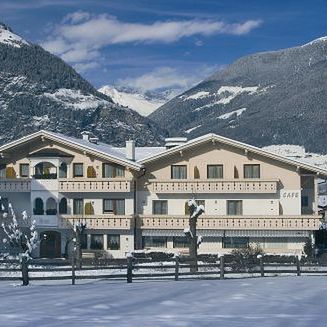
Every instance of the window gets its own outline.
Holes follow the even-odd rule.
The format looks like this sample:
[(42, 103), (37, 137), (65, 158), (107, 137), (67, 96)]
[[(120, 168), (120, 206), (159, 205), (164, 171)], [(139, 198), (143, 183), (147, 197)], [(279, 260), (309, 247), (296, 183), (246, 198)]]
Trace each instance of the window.
[(171, 168), (171, 178), (174, 179), (187, 179), (187, 166), (185, 165), (172, 165)]
[(67, 214), (67, 200), (66, 198), (62, 198), (59, 203), (59, 214)]
[(73, 202), (73, 214), (76, 215), (83, 215), (83, 199), (74, 199)]
[(168, 204), (167, 200), (153, 200), (153, 214), (156, 215), (167, 215), (168, 213)]
[(81, 249), (87, 249), (87, 234), (81, 234), (80, 237), (80, 243)]
[(228, 200), (227, 203), (227, 215), (242, 215), (242, 200)]
[(143, 248), (153, 248), (151, 247), (158, 248), (166, 248), (167, 246), (167, 237), (161, 236), (143, 236), (142, 238)]
[(258, 164), (248, 164), (244, 165), (244, 178), (260, 178), (260, 165)]
[(33, 212), (36, 215), (44, 215), (44, 204), (42, 199), (40, 198), (36, 198), (35, 201)]
[(59, 167), (59, 178), (67, 178), (67, 164), (63, 162)]
[[(189, 207), (188, 205), (188, 201), (186, 201), (185, 204), (185, 215), (190, 215)], [(201, 205), (203, 205), (204, 209), (205, 207), (205, 200), (195, 200), (198, 206)]]
[(241, 248), (248, 247), (249, 239), (248, 237), (224, 237), (223, 240), (223, 248)]
[(123, 199), (104, 199), (103, 202), (103, 213), (111, 213), (117, 215), (125, 215), (125, 200)]
[(223, 178), (223, 165), (208, 165), (207, 168), (207, 178), (210, 179), (212, 178), (213, 179)]
[(125, 171), (124, 167), (107, 163), (103, 163), (102, 168), (102, 177), (105, 178), (109, 178), (124, 177), (125, 175)]
[(103, 236), (102, 234), (91, 234), (91, 249), (98, 250), (103, 250), (104, 247)]
[(29, 177), (29, 164), (20, 164), (20, 177)]
[(74, 163), (73, 166), (73, 177), (83, 177), (83, 163)]
[(107, 237), (107, 249), (112, 250), (120, 250), (120, 235), (118, 234), (108, 234)]
[(301, 207), (308, 207), (309, 205), (309, 200), (308, 196), (302, 196), (301, 199)]
[(185, 248), (189, 247), (189, 243), (186, 237), (184, 236), (176, 236), (178, 237), (173, 237), (173, 248)]
[(6, 178), (6, 166), (5, 164), (1, 164), (0, 167), (0, 178)]
[(8, 213), (8, 207), (9, 201), (8, 203), (8, 198), (2, 198), (1, 196), (0, 201), (0, 213)]
[(57, 213), (57, 204), (54, 198), (48, 198), (46, 202), (46, 215), (56, 215)]

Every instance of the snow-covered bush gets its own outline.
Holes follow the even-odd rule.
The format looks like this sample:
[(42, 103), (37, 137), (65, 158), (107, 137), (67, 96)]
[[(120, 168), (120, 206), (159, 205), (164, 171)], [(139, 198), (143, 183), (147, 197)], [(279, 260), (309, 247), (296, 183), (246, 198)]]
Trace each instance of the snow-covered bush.
[(25, 210), (22, 213), (22, 217), (19, 221), (13, 208), (11, 203), (8, 204), (8, 214), (1, 203), (2, 209), (0, 215), (1, 222), (1, 226), (4, 232), (4, 237), (2, 241), (6, 249), (16, 256), (20, 258), (25, 257), (29, 259), (33, 250), (37, 247), (38, 241), (38, 234), (37, 234), (35, 221), (32, 221)]

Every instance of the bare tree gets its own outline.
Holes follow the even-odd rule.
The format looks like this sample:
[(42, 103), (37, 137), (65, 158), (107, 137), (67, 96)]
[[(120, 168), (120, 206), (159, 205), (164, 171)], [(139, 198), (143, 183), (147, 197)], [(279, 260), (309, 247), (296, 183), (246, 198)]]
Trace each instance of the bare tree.
[(191, 260), (192, 267), (191, 268), (191, 272), (196, 272), (197, 270), (197, 261), (198, 263), (197, 255), (197, 251), (198, 247), (202, 241), (202, 238), (197, 236), (197, 220), (200, 215), (204, 212), (204, 206), (202, 205), (197, 205), (196, 200), (192, 199), (188, 201), (188, 205), (190, 214), (189, 223), (189, 229), (185, 229), (184, 231), (189, 240), (189, 253)]

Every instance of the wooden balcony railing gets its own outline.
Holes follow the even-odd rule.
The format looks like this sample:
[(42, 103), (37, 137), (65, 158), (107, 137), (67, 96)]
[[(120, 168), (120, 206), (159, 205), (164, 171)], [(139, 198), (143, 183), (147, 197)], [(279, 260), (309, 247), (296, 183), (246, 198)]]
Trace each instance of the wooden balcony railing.
[(59, 219), (59, 227), (62, 228), (69, 229), (73, 227), (77, 223), (81, 222), (85, 224), (87, 229), (111, 229), (128, 230), (134, 227), (134, 216), (130, 215), (119, 216), (117, 215), (98, 215), (86, 216), (82, 217), (74, 215), (61, 215)]
[[(320, 226), (320, 216), (309, 215), (307, 216), (204, 216), (198, 219), (197, 228), (202, 229), (244, 230), (318, 230)], [(138, 219), (138, 227), (144, 229), (183, 229), (189, 226), (189, 216), (155, 216), (140, 216)]]
[(130, 192), (132, 189), (132, 180), (120, 179), (59, 179), (59, 192)]
[(0, 179), (0, 192), (30, 192), (31, 190), (31, 180), (29, 179)]
[(151, 190), (156, 193), (276, 193), (278, 189), (278, 180), (255, 180), (251, 179), (245, 180), (211, 180), (150, 180), (149, 182)]

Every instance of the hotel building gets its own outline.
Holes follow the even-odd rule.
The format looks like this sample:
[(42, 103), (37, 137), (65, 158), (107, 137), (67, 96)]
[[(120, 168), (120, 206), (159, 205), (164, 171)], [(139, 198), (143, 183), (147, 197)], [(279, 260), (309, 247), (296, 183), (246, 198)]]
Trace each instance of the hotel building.
[(188, 213), (187, 200), (193, 198), (205, 207), (205, 212), (198, 220), (197, 229), (203, 240), (199, 248), (199, 253), (225, 253), (234, 248), (255, 244), (260, 245), (266, 253), (302, 253), (304, 244), (308, 238), (313, 242), (315, 233), (319, 228), (321, 218), (318, 213), (318, 179), (327, 177), (326, 170), (274, 154), (255, 147), (213, 134), (208, 134), (189, 141), (182, 138), (168, 139), (165, 147), (136, 147), (133, 141), (126, 141), (126, 147), (118, 148), (100, 142), (89, 133), (83, 131), (81, 139), (46, 131), (39, 131), (0, 147), (0, 183), (1, 211), (7, 211), (9, 201), (18, 214), (24, 210), (35, 220), (40, 237), (40, 244), (34, 256), (47, 257), (58, 257), (68, 255), (73, 235), (73, 225), (82, 221), (87, 226), (80, 240), (85, 253), (104, 251), (113, 257), (124, 257), (128, 251), (143, 249), (164, 251), (187, 252), (187, 242), (183, 231), (188, 225)]

